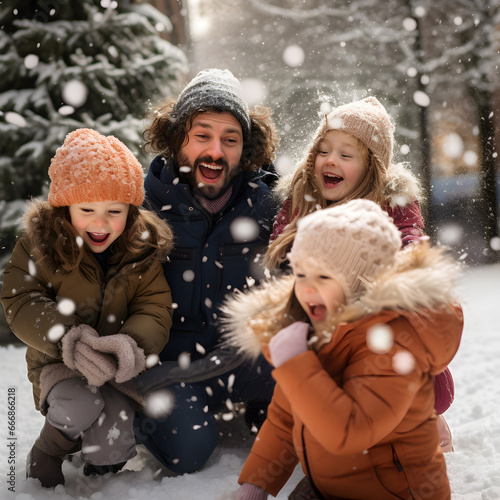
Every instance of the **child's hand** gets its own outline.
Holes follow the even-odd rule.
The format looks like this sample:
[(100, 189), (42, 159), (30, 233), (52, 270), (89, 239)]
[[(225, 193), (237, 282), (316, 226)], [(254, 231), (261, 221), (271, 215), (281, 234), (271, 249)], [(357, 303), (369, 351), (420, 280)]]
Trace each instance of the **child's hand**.
[(276, 368), (293, 357), (301, 353), (306, 352), (308, 348), (307, 341), (310, 325), (304, 322), (296, 322), (283, 329), (270, 339), (269, 347), (272, 363)]
[(130, 336), (123, 334), (118, 334), (101, 337), (90, 325), (80, 325), (74, 327), (62, 338), (63, 352), (63, 362), (70, 368), (75, 369), (82, 373), (91, 385), (99, 386), (112, 379), (119, 383), (125, 382), (135, 377), (145, 369), (145, 356), (143, 351)]
[(146, 365), (145, 360), (146, 358), (143, 349), (139, 347), (133, 338), (128, 335), (119, 333), (112, 335), (99, 337), (93, 341), (93, 348), (102, 353), (110, 354), (114, 356), (118, 364), (114, 380), (119, 383), (125, 382), (135, 377), (144, 370)]
[(62, 345), (63, 361), (66, 366), (79, 372), (85, 377), (90, 385), (100, 386), (115, 377), (118, 366), (115, 358), (113, 355), (96, 351), (91, 345), (94, 340), (99, 338), (98, 334), (92, 327), (84, 324), (71, 328), (62, 339)]
[(267, 491), (257, 486), (247, 482), (244, 482), (236, 492), (236, 500), (267, 500), (268, 496)]

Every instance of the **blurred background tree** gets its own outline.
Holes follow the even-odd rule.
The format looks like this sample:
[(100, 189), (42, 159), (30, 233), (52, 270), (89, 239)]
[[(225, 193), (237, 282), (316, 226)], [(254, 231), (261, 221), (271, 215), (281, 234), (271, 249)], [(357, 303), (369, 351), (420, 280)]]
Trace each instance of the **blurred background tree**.
[(144, 114), (148, 100), (179, 91), (180, 81), (188, 69), (184, 52), (161, 36), (174, 30), (168, 16), (146, 3), (137, 4), (128, 0), (113, 1), (109, 0), (17, 0), (13, 2), (2, 2), (0, 6), (0, 140), (0, 267), (2, 271), (13, 247), (27, 198), (46, 195), (50, 160), (68, 132), (81, 127), (95, 128), (105, 135), (113, 135), (124, 141), (147, 169), (150, 160), (141, 149)]

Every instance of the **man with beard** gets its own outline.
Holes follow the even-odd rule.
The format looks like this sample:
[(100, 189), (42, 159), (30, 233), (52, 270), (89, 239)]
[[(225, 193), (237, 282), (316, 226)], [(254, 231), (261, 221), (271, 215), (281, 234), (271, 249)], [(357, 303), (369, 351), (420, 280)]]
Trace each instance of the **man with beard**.
[(270, 186), (275, 180), (272, 164), (277, 139), (269, 108), (257, 106), (250, 111), (241, 96), (239, 82), (228, 70), (210, 69), (201, 72), (185, 87), (176, 101), (170, 100), (155, 110), (144, 134), (147, 147), (160, 154), (153, 160), (145, 181), (146, 196), (149, 207), (170, 223), (174, 233), (174, 250), (164, 268), (166, 278), (171, 287), (174, 313), (169, 342), (160, 356), (160, 362), (138, 378), (138, 383), (151, 403), (166, 393), (168, 410), (159, 416), (152, 403), (135, 418), (136, 436), (165, 467), (176, 473), (194, 472), (203, 466), (215, 448), (218, 435), (215, 416), (236, 411), (232, 403), (245, 403), (245, 419), (254, 433), (265, 418), (274, 385), (270, 375), (271, 367), (262, 357), (255, 363), (244, 362), (238, 353), (227, 351), (219, 345), (222, 332), (217, 323), (225, 296), (252, 284), (263, 276), (259, 257), (265, 253), (277, 206), (270, 194)]

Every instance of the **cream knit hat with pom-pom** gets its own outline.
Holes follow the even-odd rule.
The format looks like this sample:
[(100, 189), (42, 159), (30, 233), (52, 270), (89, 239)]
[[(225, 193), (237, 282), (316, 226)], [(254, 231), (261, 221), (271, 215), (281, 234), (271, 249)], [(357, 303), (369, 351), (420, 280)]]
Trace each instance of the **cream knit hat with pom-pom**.
[(332, 274), (343, 286), (348, 305), (358, 299), (366, 289), (366, 284), (374, 280), (380, 272), (394, 264), (396, 256), (401, 246), (400, 233), (386, 212), (376, 203), (363, 199), (357, 199), (346, 203), (314, 212), (299, 220), (297, 233), (289, 257), (292, 266), (307, 259), (314, 266)]
[(367, 97), (367, 98), (349, 103), (335, 108), (326, 115), (326, 120), (320, 128), (320, 134), (322, 135), (331, 130), (338, 130), (349, 134), (355, 137), (368, 147), (379, 161), (385, 170), (390, 166), (392, 159), (394, 126), (390, 117), (383, 105), (374, 97)]

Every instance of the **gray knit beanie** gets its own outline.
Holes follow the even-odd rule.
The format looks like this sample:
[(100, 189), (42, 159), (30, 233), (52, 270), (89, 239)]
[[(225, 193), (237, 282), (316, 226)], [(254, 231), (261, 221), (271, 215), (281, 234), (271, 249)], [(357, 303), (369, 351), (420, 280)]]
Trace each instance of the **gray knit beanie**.
[(386, 212), (376, 203), (363, 199), (356, 199), (346, 203), (317, 211), (298, 221), (298, 230), (289, 257), (292, 266), (307, 259), (313, 265), (331, 273), (343, 286), (348, 304), (354, 302), (364, 293), (367, 283), (372, 281), (386, 268), (391, 267), (401, 246), (400, 233)]
[(171, 113), (173, 117), (181, 120), (186, 119), (194, 113), (205, 109), (206, 108), (229, 112), (240, 122), (244, 137), (249, 136), (251, 126), (248, 105), (242, 98), (241, 93), (240, 83), (229, 70), (211, 69), (207, 69), (201, 71), (188, 83), (179, 96), (177, 101)]
[(326, 116), (326, 120), (320, 127), (319, 134), (322, 135), (331, 130), (338, 130), (349, 134), (355, 137), (368, 147), (379, 161), (386, 171), (391, 164), (392, 158), (394, 126), (390, 117), (383, 105), (374, 97), (368, 97), (362, 100), (349, 103), (335, 108)]

